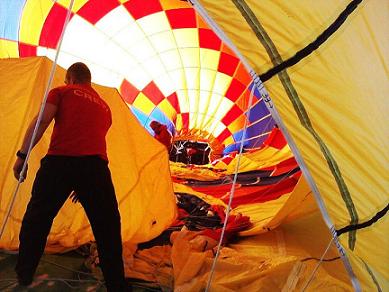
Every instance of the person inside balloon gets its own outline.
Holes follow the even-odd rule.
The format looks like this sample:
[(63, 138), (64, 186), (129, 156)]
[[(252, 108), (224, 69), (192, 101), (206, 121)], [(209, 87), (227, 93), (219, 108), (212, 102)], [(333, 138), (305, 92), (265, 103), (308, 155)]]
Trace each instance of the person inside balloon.
[[(127, 291), (122, 254), (121, 220), (114, 188), (108, 164), (107, 147), (105, 137), (112, 123), (111, 111), (108, 105), (92, 87), (90, 70), (84, 63), (76, 62), (68, 68), (65, 79), (66, 85), (54, 88), (49, 92), (40, 123), (37, 116), (31, 122), (25, 134), (21, 149), (16, 153), (17, 157), (13, 168), (15, 178), (23, 182), (27, 174), (22, 172), (30, 145), (35, 146), (40, 140), (51, 122), (55, 120), (54, 126), (48, 153), (42, 160), (33, 185), (32, 194), (23, 218), (19, 237), (20, 241), (18, 258), (15, 269), (20, 287), (31, 285), (41, 257), (44, 251), (47, 239), (54, 219), (70, 195), (74, 202), (80, 202), (84, 209), (88, 218), (96, 240), (100, 263), (108, 292)], [(38, 122), (37, 130), (33, 129)]]
[(168, 130), (166, 125), (162, 124), (157, 121), (153, 121), (150, 123), (150, 127), (154, 132), (154, 138), (155, 138), (161, 143), (165, 145), (169, 153), (170, 153), (172, 141), (172, 136), (170, 132)]

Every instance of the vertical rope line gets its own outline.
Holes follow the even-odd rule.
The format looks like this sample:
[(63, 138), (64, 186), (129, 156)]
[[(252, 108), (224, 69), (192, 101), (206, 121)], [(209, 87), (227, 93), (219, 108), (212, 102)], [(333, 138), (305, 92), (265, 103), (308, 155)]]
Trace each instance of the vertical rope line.
[[(235, 166), (233, 182), (231, 188), (228, 205), (227, 205), (225, 217), (221, 234), (217, 248), (217, 252), (213, 261), (210, 273), (205, 291), (208, 292), (210, 288), (213, 279), (214, 271), (216, 267), (217, 261), (220, 254), (221, 247), (225, 232), (226, 227), (228, 220), (230, 214), (232, 201), (234, 196), (236, 183), (239, 169), (240, 165), (241, 156), (243, 149), (248, 122), (249, 120), (254, 93), (255, 87), (253, 83), (253, 85), (250, 94), (248, 106), (247, 117), (245, 120), (242, 136), (240, 142), (240, 147), (237, 162)], [(254, 80), (251, 81), (254, 83)]]
[(66, 17), (59, 41), (56, 50), (55, 58), (52, 66), (51, 71), (47, 85), (45, 91), (44, 96), (38, 116), (28, 149), (26, 158), (23, 165), (20, 175), (7, 212), (1, 228), (0, 235), (0, 239), (1, 239), (15, 202), (17, 194), (19, 190), (21, 182), (24, 180), (28, 162), (30, 155), (37, 133), (40, 124), (47, 99), (49, 90), (51, 86), (54, 76), (55, 70), (61, 47), (66, 28), (69, 22), (72, 8), (73, 8), (74, 0), (71, 0), (68, 9)]
[(331, 241), (330, 241), (327, 247), (316, 266), (312, 272), (308, 280), (303, 287), (301, 291), (304, 292), (307, 288), (313, 279), (313, 278), (322, 262), (330, 247), (334, 239), (332, 236)]
[[(223, 225), (221, 236), (217, 248), (217, 252), (213, 261), (213, 262), (205, 291), (208, 292), (210, 288), (213, 278), (214, 272), (220, 252), (222, 240), (224, 236), (225, 230), (231, 207), (232, 200), (234, 195), (237, 178), (237, 172), (239, 168), (241, 155), (243, 148), (243, 140), (246, 134), (248, 119), (248, 117), (245, 121), (241, 144), (237, 162), (234, 173), (234, 177), (229, 199), (229, 202), (226, 211), (226, 216), (225, 221)], [(191, 0), (191, 2), (194, 6), (196, 10), (207, 22), (216, 34), (231, 47), (236, 54), (242, 61), (246, 68), (250, 68), (246, 61), (236, 48), (227, 38), (223, 32), (210, 18), (203, 8), (197, 0)], [(251, 109), (253, 98), (253, 92), (257, 86), (255, 81), (257, 77), (256, 74), (251, 74), (254, 83), (250, 93), (247, 115), (249, 117)]]

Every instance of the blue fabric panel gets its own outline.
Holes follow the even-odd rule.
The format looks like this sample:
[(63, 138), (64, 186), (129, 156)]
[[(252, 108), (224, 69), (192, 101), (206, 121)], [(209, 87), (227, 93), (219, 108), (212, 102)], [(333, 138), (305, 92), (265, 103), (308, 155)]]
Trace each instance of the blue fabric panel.
[[(241, 138), (243, 133), (243, 130), (236, 132), (232, 135), (232, 136), (234, 140), (233, 144), (225, 145), (225, 149), (223, 151), (223, 155), (226, 155), (230, 153), (235, 151), (239, 151), (240, 149), (240, 142), (236, 142), (239, 141), (240, 141)], [(246, 133), (246, 138), (247, 136), (247, 131)]]
[(247, 133), (248, 133), (247, 137), (253, 137), (258, 136), (264, 133), (268, 132), (273, 128), (275, 123), (271, 116), (268, 117), (254, 124), (249, 125), (247, 129)]
[(247, 149), (256, 148), (260, 148), (258, 147), (262, 146), (263, 142), (267, 139), (268, 135), (267, 135), (253, 139), (249, 141), (248, 142), (246, 146), (245, 144), (245, 148)]
[(248, 137), (256, 137), (258, 138), (253, 139), (249, 141), (245, 145), (246, 148), (257, 148), (261, 146), (268, 136), (268, 135), (261, 136), (266, 132), (270, 132), (272, 128), (273, 128), (275, 123), (272, 117), (270, 115), (269, 117), (259, 122), (249, 126), (247, 129)]
[[(261, 147), (264, 141), (267, 139), (268, 135), (260, 136), (263, 134), (271, 131), (275, 124), (274, 119), (270, 116), (255, 124), (248, 126), (246, 130), (246, 139), (253, 137), (259, 136), (261, 137), (254, 138), (244, 142), (244, 149), (257, 148)], [(227, 154), (233, 151), (240, 151), (240, 141), (242, 137), (243, 133), (243, 129), (233, 134), (234, 140), (238, 142), (234, 143), (226, 147), (223, 153)]]
[[(255, 87), (254, 90), (253, 94), (256, 99), (258, 100), (262, 97), (261, 96), (260, 92), (257, 87)], [(250, 91), (251, 94), (251, 91), (254, 85), (254, 82), (251, 82), (248, 88)]]
[(26, 0), (0, 0), (0, 38), (14, 41), (18, 41), (19, 26), (23, 8), (25, 4)]
[(268, 115), (269, 113), (269, 112), (264, 102), (260, 101), (262, 102), (259, 102), (251, 108), (249, 115), (249, 121), (252, 123), (258, 120), (264, 116)]
[(167, 125), (168, 130), (174, 135), (175, 131), (175, 127), (173, 123), (169, 120), (163, 112), (157, 108), (154, 109), (150, 115), (147, 115), (140, 110), (132, 106), (131, 105), (131, 109), (133, 113), (137, 118), (141, 125), (152, 135), (154, 134), (153, 130), (150, 127), (150, 123), (154, 120), (156, 120), (161, 123)]
[(147, 124), (149, 120), (149, 116), (143, 113), (143, 112), (132, 106), (131, 105), (131, 110), (138, 120), (142, 126), (145, 126)]
[[(243, 129), (239, 131), (234, 133), (233, 136), (234, 140), (236, 141), (240, 141), (242, 138), (243, 133)], [(248, 136), (247, 130), (246, 133), (245, 137), (247, 138)]]
[(163, 124), (167, 124), (169, 121), (169, 120), (166, 116), (160, 109), (156, 107), (151, 113), (149, 117), (150, 119), (150, 123), (153, 120), (157, 120), (159, 122)]
[[(247, 139), (258, 136), (264, 133), (268, 132), (273, 128), (274, 124), (274, 122), (271, 116), (269, 116), (269, 117), (262, 120), (261, 121), (254, 124), (248, 126), (246, 130), (246, 133), (245, 138)], [(243, 133), (243, 129), (233, 134), (234, 140), (239, 142), (242, 138)], [(245, 142), (245, 146), (246, 148), (248, 142)]]
[(240, 144), (232, 144), (228, 145), (225, 149), (224, 148), (223, 155), (226, 155), (234, 151), (239, 151), (240, 149)]

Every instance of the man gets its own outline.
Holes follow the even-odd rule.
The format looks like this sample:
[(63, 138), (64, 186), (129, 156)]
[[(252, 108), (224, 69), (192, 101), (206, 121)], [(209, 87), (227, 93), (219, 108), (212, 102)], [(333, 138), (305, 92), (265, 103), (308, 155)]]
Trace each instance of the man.
[(154, 131), (154, 137), (160, 142), (165, 145), (168, 151), (169, 152), (170, 152), (172, 137), (172, 136), (168, 130), (167, 131), (167, 126), (160, 123), (156, 121), (152, 121), (150, 124), (151, 129)]
[[(87, 66), (82, 63), (75, 63), (68, 68), (65, 81), (66, 85), (52, 89), (49, 93), (41, 121), (38, 127), (33, 146), (38, 142), (53, 119), (55, 122), (48, 153), (41, 161), (41, 165), (36, 175), (32, 190), (32, 195), (23, 219), (19, 237), (20, 241), (19, 255), (15, 270), (21, 285), (30, 285), (44, 249), (53, 220), (68, 197), (74, 191), (77, 199), (82, 205), (90, 222), (96, 241), (102, 270), (108, 291), (125, 291), (124, 269), (122, 258), (122, 248), (120, 215), (108, 165), (105, 136), (112, 123), (110, 110), (108, 106), (91, 86), (91, 74)], [(17, 159), (13, 168), (15, 177), (19, 178), (37, 120), (37, 116), (29, 126), (25, 135), (22, 146), (17, 153)]]

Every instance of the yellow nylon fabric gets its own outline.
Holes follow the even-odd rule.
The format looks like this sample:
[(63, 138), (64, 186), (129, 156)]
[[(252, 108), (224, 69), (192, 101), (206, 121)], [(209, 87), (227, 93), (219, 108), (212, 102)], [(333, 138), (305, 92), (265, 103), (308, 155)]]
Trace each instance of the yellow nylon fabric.
[[(39, 41), (40, 33), (44, 24), (46, 17), (50, 11), (50, 10), (54, 4), (52, 1), (46, 0), (42, 0), (40, 1), (28, 1), (25, 3), (24, 12), (21, 19), (21, 28), (19, 32), (20, 37), (20, 41), (29, 44), (39, 45)], [(40, 13), (36, 13), (37, 9)], [(30, 23), (34, 23), (34, 25), (30, 25)]]
[(0, 39), (0, 58), (14, 58), (18, 57), (18, 45), (16, 42), (7, 40)]
[[(357, 213), (359, 223), (370, 220), (389, 204), (389, 105), (388, 101), (389, 89), (389, 2), (385, 0), (365, 0), (334, 35), (312, 54), (293, 67), (266, 82), (265, 86), (285, 125), (295, 142), (318, 188), (331, 220), (338, 230), (350, 224), (350, 207), (345, 203), (334, 173), (328, 166), (329, 156), (335, 161)], [(252, 235), (271, 230), (256, 237), (248, 237), (233, 246), (238, 252), (224, 250), (218, 266), (211, 291), (250, 291), (301, 290), (316, 265), (317, 260), (304, 260), (310, 257), (320, 258), (331, 238), (329, 233), (316, 209), (305, 180), (301, 178), (293, 192), (276, 200), (261, 204), (239, 207), (233, 211), (249, 215), (255, 226), (239, 235)], [(123, 240), (132, 244), (153, 238), (166, 229), (175, 217), (176, 211), (166, 152), (138, 123), (118, 94), (116, 90), (99, 86), (94, 86), (107, 100), (113, 112), (114, 123), (107, 137), (110, 165), (121, 211)], [(238, 0), (222, 1), (200, 0), (200, 2), (258, 74), (263, 73), (280, 61), (285, 60), (312, 41), (333, 22), (351, 0), (307, 1)], [(16, 184), (12, 171), (15, 156), (29, 122), (38, 110), (50, 72), (51, 63), (42, 57), (14, 60), (0, 60), (0, 223), (2, 223)], [(363, 291), (389, 290), (388, 214), (370, 226), (356, 231), (355, 247), (349, 248), (350, 233), (342, 234), (339, 238)], [(181, 238), (173, 247), (172, 257), (176, 291), (198, 291), (205, 288), (213, 255), (191, 250), (186, 238)], [(55, 221), (48, 242), (48, 251), (63, 251), (91, 240), (92, 236), (88, 222), (80, 206), (67, 202)], [(33, 150), (29, 163), (29, 176), (21, 186), (14, 208), (0, 243), (0, 248), (16, 249), (21, 218), (30, 195), (32, 181), (49, 144), (49, 132)], [(349, 279), (339, 259), (322, 263), (309, 288), (322, 291), (337, 290), (350, 290)], [(242, 156), (240, 171), (247, 171), (273, 165), (290, 157), (289, 147), (280, 151), (266, 147), (258, 156)], [(261, 42), (234, 3), (247, 3), (271, 41), (270, 50), (265, 49), (266, 38)], [(218, 179), (219, 175), (205, 169), (193, 171), (172, 163), (172, 173), (178, 177), (208, 180)], [(19, 34), (22, 42), (37, 44), (37, 29), (30, 26)], [(319, 141), (303, 125), (302, 113), (297, 112), (292, 103), (302, 104)], [(182, 185), (174, 184), (174, 190), (195, 194), (210, 202), (221, 203)], [(59, 68), (52, 86), (63, 84), (64, 71)], [(16, 43), (0, 40), (0, 47), (17, 49)], [(231, 173), (235, 171), (236, 158), (230, 165), (219, 166)], [(332, 247), (326, 258), (338, 257), (337, 251)], [(47, 14), (52, 3), (45, 0), (43, 15)], [(43, 24), (40, 19), (34, 27), (41, 28)], [(29, 18), (28, 8), (21, 21)], [(328, 148), (325, 154), (318, 142)], [(167, 0), (162, 2), (164, 7), (170, 5)]]
[(274, 166), (281, 162), (293, 157), (290, 149), (288, 145), (287, 145), (281, 149), (278, 149), (270, 146), (266, 146), (258, 151), (251, 153), (246, 153), (241, 155), (240, 159), (236, 157), (228, 164), (226, 172), (232, 174), (236, 172), (238, 161), (239, 163), (238, 172), (244, 172)]
[[(251, 236), (241, 240), (236, 244), (232, 244), (222, 249), (215, 270), (213, 280), (210, 286), (210, 291), (301, 291), (309, 279), (314, 268), (323, 251), (331, 240), (330, 235), (323, 222), (318, 211), (301, 220), (295, 220), (289, 224), (284, 224), (279, 228), (258, 236)], [(174, 291), (203, 291), (208, 282), (213, 258), (212, 250), (202, 250), (198, 246), (194, 233), (181, 231), (174, 239), (171, 254), (174, 273)], [(331, 247), (317, 273), (308, 286), (308, 291), (353, 291), (348, 283), (348, 278), (335, 248)], [(318, 244), (311, 244), (318, 239)]]
[[(332, 221), (337, 229), (350, 225), (350, 215), (337, 182), (317, 139), (301, 124), (305, 120), (300, 118), (293, 105), (293, 98), (297, 98), (305, 109), (313, 129), (326, 147), (339, 168), (340, 174), (347, 188), (358, 216), (358, 223), (367, 222), (388, 205), (389, 173), (389, 105), (388, 101), (389, 89), (388, 74), (389, 54), (389, 2), (384, 0), (363, 1), (337, 32), (312, 54), (280, 75), (272, 78), (264, 84), (286, 127), (296, 144), (317, 186)], [(202, 5), (259, 75), (274, 66), (269, 56), (279, 54), (283, 61), (306, 46), (329, 26), (350, 1), (301, 1), (297, 4), (293, 1), (227, 1), (221, 5), (209, 0), (200, 0)], [(389, 271), (386, 264), (389, 260), (388, 243), (388, 220), (387, 215), (376, 223), (356, 232), (355, 246), (352, 251), (349, 247), (349, 232), (340, 236), (340, 242), (346, 250), (354, 271), (363, 289), (367, 291), (380, 289), (383, 291), (389, 289)], [(245, 2), (249, 7), (273, 43), (272, 52), (266, 50), (233, 2)], [(378, 247), (371, 242), (383, 242)], [(297, 94), (292, 95), (294, 89)]]
[[(167, 153), (164, 146), (157, 142), (138, 122), (115, 89), (94, 85), (94, 87), (108, 103), (112, 111), (113, 123), (107, 137), (108, 158), (121, 215), (123, 241), (136, 243), (150, 240), (158, 235), (169, 226), (176, 216), (176, 206), (170, 174)], [(0, 61), (0, 96), (1, 111), (0, 172), (0, 219), (2, 224), (17, 183), (12, 170), (16, 152), (20, 146), (26, 129), (30, 121), (38, 112), (48, 80), (52, 64), (47, 58), (35, 57), (36, 58), (4, 59)], [(59, 213), (55, 220), (49, 236), (47, 250), (57, 252), (86, 243), (93, 238), (88, 221), (80, 204), (75, 205), (68, 200)], [(30, 157), (27, 180), (21, 184), (13, 209), (0, 242), (0, 248), (9, 249), (17, 249), (20, 223), (30, 196), (31, 186), (41, 158), (47, 153), (52, 126), (33, 150)], [(62, 85), (66, 71), (58, 67), (51, 87)]]
[(312, 212), (317, 211), (317, 209), (313, 201), (313, 197), (310, 189), (304, 177), (301, 176), (297, 184), (291, 193), (282, 196), (277, 199), (261, 203), (239, 206), (233, 209), (233, 212), (242, 214), (250, 217), (250, 221), (254, 224), (252, 227), (239, 233), (241, 236), (257, 235), (274, 229), (284, 222), (295, 220), (300, 217), (303, 217)]
[[(291, 195), (284, 195), (279, 199), (256, 205), (238, 207), (232, 210), (232, 214), (242, 213), (250, 216), (254, 224), (252, 229), (240, 233), (240, 235), (251, 235), (244, 238), (240, 237), (238, 241), (222, 248), (215, 271), (214, 277), (210, 287), (210, 291), (236, 291), (240, 289), (246, 291), (301, 291), (310, 278), (314, 269), (327, 246), (331, 241), (331, 236), (323, 221), (308, 187), (302, 178)], [(159, 287), (167, 291), (203, 291), (207, 285), (214, 254), (210, 250), (209, 244), (217, 244), (214, 240), (193, 231), (182, 230), (172, 234), (170, 238), (172, 246), (155, 246), (149, 249), (135, 251), (133, 247), (124, 245), (126, 276), (150, 281), (155, 287)], [(308, 290), (329, 291), (352, 291), (347, 274), (342, 264), (336, 248), (332, 245), (324, 258), (324, 261), (310, 283)], [(190, 187), (175, 183), (174, 187), (175, 191), (194, 194), (209, 203), (226, 206), (223, 202), (210, 196), (194, 191)], [(255, 216), (262, 216), (262, 220), (257, 225)]]

